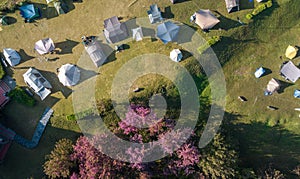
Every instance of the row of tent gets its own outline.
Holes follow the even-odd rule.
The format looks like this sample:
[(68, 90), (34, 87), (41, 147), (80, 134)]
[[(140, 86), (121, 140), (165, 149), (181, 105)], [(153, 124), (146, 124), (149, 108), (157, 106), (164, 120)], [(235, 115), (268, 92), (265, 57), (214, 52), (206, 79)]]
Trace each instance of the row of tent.
[[(273, 78), (268, 82), (267, 87), (267, 88), (264, 93), (266, 96), (269, 95), (270, 95), (279, 90), (281, 86), (281, 85), (280, 81), (274, 78)], [(296, 89), (295, 91), (294, 89), (294, 93), (293, 96), (296, 98), (300, 98), (300, 90)]]
[[(34, 49), (41, 55), (51, 52), (55, 49), (55, 47), (52, 39), (50, 38), (46, 38), (41, 40), (40, 40), (35, 43), (35, 45)], [(3, 54), (6, 62), (11, 66), (13, 67), (19, 64), (21, 60), (21, 57), (17, 51), (11, 48), (4, 48), (3, 50)]]
[[(38, 18), (42, 16), (40, 9), (32, 4), (27, 4), (25, 5), (24, 5), (19, 8), (21, 16), (27, 21), (31, 22), (33, 20)], [(47, 0), (47, 4), (52, 3), (54, 7), (56, 10), (58, 14), (64, 14), (68, 12), (69, 10), (69, 8), (67, 4), (62, 1)]]
[[(43, 100), (50, 94), (51, 94), (52, 85), (50, 83), (37, 69), (33, 68), (29, 68), (23, 75), (24, 80), (27, 85)], [(58, 71), (59, 71), (57, 76), (58, 76), (59, 81), (65, 86), (73, 86), (77, 84), (79, 82), (80, 78), (80, 72), (79, 68), (75, 65), (71, 64), (65, 64), (60, 67)]]

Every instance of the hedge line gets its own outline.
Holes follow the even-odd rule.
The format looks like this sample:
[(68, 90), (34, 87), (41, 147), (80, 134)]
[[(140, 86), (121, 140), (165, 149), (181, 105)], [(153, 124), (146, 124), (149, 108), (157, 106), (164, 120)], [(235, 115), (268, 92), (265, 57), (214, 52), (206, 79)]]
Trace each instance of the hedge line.
[(246, 14), (246, 18), (250, 20), (251, 19), (255, 16), (257, 15), (266, 9), (272, 7), (273, 3), (272, 4), (272, 0), (268, 0), (267, 2), (263, 3), (262, 3), (253, 10), (252, 13), (248, 14)]

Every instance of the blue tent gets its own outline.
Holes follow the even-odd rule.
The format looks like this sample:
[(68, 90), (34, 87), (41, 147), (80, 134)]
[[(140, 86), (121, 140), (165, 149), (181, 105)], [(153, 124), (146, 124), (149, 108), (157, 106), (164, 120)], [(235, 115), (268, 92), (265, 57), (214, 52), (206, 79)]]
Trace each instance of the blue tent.
[(167, 43), (173, 41), (175, 41), (177, 38), (180, 27), (169, 21), (164, 23), (163, 23), (157, 26), (157, 36), (162, 42), (166, 44)]
[(296, 98), (300, 98), (300, 90), (295, 90), (294, 93), (294, 97)]
[(254, 74), (256, 78), (260, 78), (264, 73), (265, 75), (266, 70), (262, 67), (261, 67), (259, 68), (258, 68)]
[(19, 8), (20, 10), (21, 15), (24, 19), (31, 20), (35, 18), (36, 18), (40, 17), (40, 13), (38, 8), (35, 8), (33, 4), (29, 4), (22, 6)]

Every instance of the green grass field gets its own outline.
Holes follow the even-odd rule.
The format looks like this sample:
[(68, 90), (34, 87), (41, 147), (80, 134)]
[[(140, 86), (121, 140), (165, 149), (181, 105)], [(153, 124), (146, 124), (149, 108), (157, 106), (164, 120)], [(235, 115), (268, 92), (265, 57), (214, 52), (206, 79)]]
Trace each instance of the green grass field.
[[(35, 0), (38, 6), (42, 8), (43, 18), (34, 23), (25, 24), (17, 11), (8, 15), (17, 19), (16, 23), (2, 28), (0, 35), (0, 49), (8, 47), (25, 51), (27, 58), (13, 70), (7, 69), (8, 74), (12, 75), (20, 86), (26, 86), (21, 75), (31, 66), (38, 68), (54, 84), (55, 89), (51, 97), (32, 108), (25, 107), (12, 101), (7, 105), (3, 111), (5, 118), (2, 122), (24, 137), (31, 138), (36, 125), (45, 107), (50, 106), (54, 109), (54, 116), (49, 123), (38, 147), (33, 150), (25, 149), (14, 143), (9, 151), (4, 164), (0, 166), (0, 178), (27, 178), (31, 176), (38, 178), (43, 178), (42, 165), (44, 161), (44, 156), (52, 150), (56, 141), (61, 138), (67, 137), (75, 140), (81, 131), (75, 121), (67, 121), (65, 116), (73, 114), (71, 89), (63, 88), (55, 78), (56, 68), (66, 63), (76, 63), (84, 51), (83, 46), (79, 43), (81, 35), (97, 35), (101, 32), (103, 20), (115, 15), (122, 17), (124, 21), (134, 17), (144, 17), (150, 4), (157, 3), (162, 10), (169, 6), (174, 16), (174, 20), (189, 24), (189, 17), (199, 8), (219, 11), (221, 23), (208, 34), (198, 31), (205, 39), (216, 34), (224, 37), (213, 48), (223, 67), (227, 85), (227, 118), (231, 120), (234, 131), (240, 142), (241, 158), (241, 165), (258, 169), (265, 166), (268, 162), (273, 162), (277, 168), (287, 173), (300, 163), (300, 122), (299, 113), (293, 110), (299, 106), (299, 101), (293, 97), (293, 91), (299, 87), (299, 82), (287, 86), (282, 93), (264, 97), (263, 92), (269, 80), (274, 77), (284, 81), (279, 75), (279, 68), (283, 61), (278, 56), (283, 56), (287, 45), (300, 45), (300, 10), (295, 7), (300, 7), (300, 0), (276, 0), (274, 6), (256, 17), (248, 25), (242, 26), (237, 23), (237, 16), (246, 23), (245, 15), (251, 11), (251, 4), (246, 0), (240, 0), (241, 11), (228, 14), (223, 0), (214, 1), (200, 0), (192, 0), (173, 5), (168, 0), (158, 1), (139, 0), (129, 7), (131, 0), (122, 1), (116, 0), (91, 0), (73, 4), (73, 9), (67, 14), (52, 18), (53, 12), (51, 8), (46, 8), (44, 1)], [(169, 51), (177, 46), (173, 44), (163, 45), (158, 41), (151, 42), (149, 38), (139, 42), (129, 42), (130, 49), (116, 55), (116, 60), (104, 65), (97, 80), (96, 97), (100, 99), (109, 97), (111, 81), (117, 70), (127, 61), (132, 58), (145, 53), (156, 52), (158, 48), (162, 54), (168, 55)], [(33, 52), (33, 46), (36, 41), (50, 36), (55, 42), (64, 42), (62, 48), (67, 49), (68, 53), (50, 56), (51, 58), (60, 57), (56, 60), (47, 62), (37, 59), (37, 54)], [(143, 85), (156, 89), (166, 83), (153, 76), (147, 76), (147, 84), (141, 80), (136, 82), (137, 86)], [(255, 69), (261, 66), (271, 69), (272, 73), (259, 79), (254, 78)], [(244, 96), (249, 100), (243, 103), (237, 99), (240, 94)], [(268, 104), (280, 108), (276, 111), (271, 111), (267, 109)], [(300, 63), (300, 58), (293, 60), (296, 65)], [(181, 64), (187, 64), (193, 58), (189, 58)]]

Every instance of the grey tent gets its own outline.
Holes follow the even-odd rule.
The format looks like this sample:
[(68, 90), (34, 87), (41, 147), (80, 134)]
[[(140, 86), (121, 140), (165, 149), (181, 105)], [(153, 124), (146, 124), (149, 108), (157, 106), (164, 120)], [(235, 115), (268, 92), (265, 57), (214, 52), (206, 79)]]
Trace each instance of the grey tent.
[(70, 64), (64, 64), (66, 65), (62, 65), (59, 69), (58, 77), (60, 82), (65, 86), (73, 86), (77, 84), (80, 79), (80, 71), (76, 65)]
[(220, 22), (220, 21), (216, 16), (212, 14), (210, 10), (207, 9), (207, 10), (200, 9), (200, 10), (196, 12), (196, 16), (195, 23), (201, 27), (201, 29), (210, 29)]
[(55, 48), (53, 41), (51, 38), (46, 38), (41, 40), (40, 40), (35, 43), (35, 47), (34, 48), (38, 53), (42, 55), (43, 54), (45, 54), (53, 51)]
[(3, 49), (3, 54), (5, 58), (5, 59), (12, 67), (18, 65), (20, 62), (21, 58), (19, 54), (14, 50), (10, 48), (7, 48)]
[(139, 41), (143, 39), (143, 35), (142, 28), (141, 27), (137, 27), (139, 28), (132, 29), (133, 37), (134, 40)]
[(157, 4), (153, 4), (150, 6), (150, 10), (148, 11), (147, 11), (150, 22), (151, 23), (155, 23), (159, 22), (163, 20), (160, 9), (158, 8)]
[(225, 0), (226, 6), (226, 8), (229, 13), (237, 11), (239, 11), (239, 0)]
[(162, 42), (166, 44), (166, 43), (177, 40), (177, 38), (179, 31), (180, 27), (169, 21), (167, 21), (157, 26), (157, 36)]
[(286, 63), (282, 66), (280, 71), (281, 75), (285, 77), (285, 79), (292, 81), (294, 84), (297, 81), (300, 76), (300, 69), (293, 64), (294, 63), (290, 61)]
[(115, 16), (105, 20), (104, 23), (104, 34), (106, 38), (109, 43), (115, 43), (123, 40), (127, 38), (128, 37), (128, 33), (127, 28), (125, 23), (120, 23), (117, 17)]
[(96, 41), (94, 41), (85, 46), (85, 49), (89, 55), (91, 59), (95, 65), (97, 67), (101, 66), (105, 61), (106, 60), (106, 56), (105, 56), (104, 52), (100, 46), (100, 44)]

